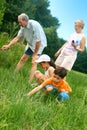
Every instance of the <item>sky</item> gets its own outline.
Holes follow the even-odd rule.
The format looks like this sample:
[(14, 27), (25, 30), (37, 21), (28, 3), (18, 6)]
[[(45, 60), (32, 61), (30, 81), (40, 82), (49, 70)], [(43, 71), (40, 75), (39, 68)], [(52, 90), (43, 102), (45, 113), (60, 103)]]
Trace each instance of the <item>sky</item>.
[(83, 31), (87, 37), (87, 0), (49, 0), (50, 4), (49, 8), (51, 12), (52, 16), (56, 17), (57, 18), (58, 18), (60, 24), (61, 22), (61, 24), (58, 30), (57, 29), (58, 35), (59, 37), (64, 39), (67, 40), (70, 34), (74, 32), (74, 22), (78, 19), (82, 19), (85, 23), (85, 25)]

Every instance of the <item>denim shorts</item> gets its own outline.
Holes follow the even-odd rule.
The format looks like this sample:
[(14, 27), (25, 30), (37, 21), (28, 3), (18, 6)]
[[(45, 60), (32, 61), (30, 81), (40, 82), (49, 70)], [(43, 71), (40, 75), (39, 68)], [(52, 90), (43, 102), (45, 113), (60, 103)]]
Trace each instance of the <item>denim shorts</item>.
[[(27, 55), (28, 55), (32, 56), (34, 52), (29, 48), (27, 50), (26, 49), (24, 53)], [(39, 56), (42, 54), (37, 54)]]
[(57, 95), (58, 100), (62, 102), (69, 99), (69, 96), (67, 92), (62, 92), (58, 93), (58, 97)]
[(29, 48), (27, 50), (26, 49), (24, 53), (27, 55), (33, 55), (33, 51)]
[(69, 96), (67, 92), (58, 92), (57, 88), (54, 86), (50, 84), (46, 85), (45, 88), (46, 90), (48, 87), (52, 87), (53, 88), (52, 92), (53, 94), (57, 94), (57, 99), (62, 102), (69, 99)]
[(46, 85), (45, 88), (46, 90), (48, 87), (52, 87), (53, 91), (52, 89), (52, 93), (57, 93), (57, 91), (56, 87), (50, 84)]

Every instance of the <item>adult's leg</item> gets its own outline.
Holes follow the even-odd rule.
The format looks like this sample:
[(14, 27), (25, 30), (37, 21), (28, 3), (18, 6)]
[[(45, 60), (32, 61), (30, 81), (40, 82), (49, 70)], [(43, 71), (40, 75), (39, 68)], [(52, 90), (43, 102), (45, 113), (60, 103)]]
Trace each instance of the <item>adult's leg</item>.
[(40, 57), (38, 56), (33, 56), (32, 54), (32, 64), (30, 74), (29, 82), (31, 82), (34, 76), (34, 74), (37, 68), (37, 63), (34, 61)]
[(15, 72), (17, 72), (21, 69), (24, 64), (28, 59), (29, 55), (23, 54), (23, 55), (19, 61), (16, 67)]
[(31, 82), (34, 76), (34, 74), (37, 68), (37, 63), (34, 61), (32, 61), (32, 65), (31, 69), (30, 74), (29, 82)]

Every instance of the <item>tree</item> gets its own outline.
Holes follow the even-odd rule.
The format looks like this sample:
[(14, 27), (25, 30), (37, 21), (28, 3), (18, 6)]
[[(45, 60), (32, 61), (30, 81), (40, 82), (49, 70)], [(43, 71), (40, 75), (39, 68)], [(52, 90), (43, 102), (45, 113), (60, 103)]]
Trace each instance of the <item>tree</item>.
[(44, 53), (48, 54), (48, 55), (54, 59), (55, 59), (55, 56), (54, 55), (57, 50), (62, 46), (62, 43), (63, 45), (65, 41), (62, 39), (58, 38), (58, 36), (56, 30), (57, 32), (57, 28), (52, 26), (51, 27), (45, 28), (45, 32), (47, 37), (47, 41), (48, 45), (46, 49), (45, 47)]
[(41, 23), (44, 27), (56, 26), (57, 27), (60, 25), (58, 19), (57, 18), (52, 16), (50, 10), (47, 8), (50, 6), (50, 2), (47, 0), (30, 0), (32, 4), (34, 4), (36, 9), (35, 12), (35, 19)]
[(5, 0), (1, 0), (0, 3), (0, 24), (1, 26), (2, 22), (5, 10)]
[(74, 70), (78, 70), (76, 71), (82, 72), (87, 74), (87, 51), (85, 47), (85, 51), (82, 53), (79, 52), (78, 55), (77, 59), (73, 67)]
[(9, 33), (12, 33), (10, 32), (12, 29), (12, 27), (15, 21), (17, 24), (17, 18), (18, 14), (20, 14), (21, 13), (23, 9), (22, 8), (24, 5), (24, 1), (22, 0), (21, 1), (17, 0), (6, 0), (5, 7), (6, 7), (3, 19), (3, 23), (0, 29), (3, 33), (3, 30), (5, 33), (5, 31)]
[(25, 13), (29, 15), (30, 19), (34, 19), (40, 22), (43, 27), (47, 27), (54, 26), (59, 27), (60, 24), (57, 18), (52, 16), (49, 9), (48, 10), (49, 5), (49, 1), (47, 0), (25, 0), (27, 1), (21, 0), (22, 1), (18, 0), (6, 0), (6, 5), (5, 3), (6, 7), (5, 12), (3, 20), (3, 24), (1, 28), (1, 31), (5, 31), (9, 33), (11, 33), (10, 30), (12, 30), (13, 23), (16, 22), (17, 24), (17, 19), (18, 15), (24, 12)]

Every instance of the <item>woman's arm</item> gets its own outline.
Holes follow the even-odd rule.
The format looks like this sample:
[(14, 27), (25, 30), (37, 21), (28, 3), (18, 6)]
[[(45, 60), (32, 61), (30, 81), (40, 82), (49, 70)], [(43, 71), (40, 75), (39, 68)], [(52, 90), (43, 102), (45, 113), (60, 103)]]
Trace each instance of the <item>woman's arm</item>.
[(55, 57), (58, 57), (62, 50), (65, 46), (67, 43), (68, 42), (64, 43), (64, 45), (55, 53)]

